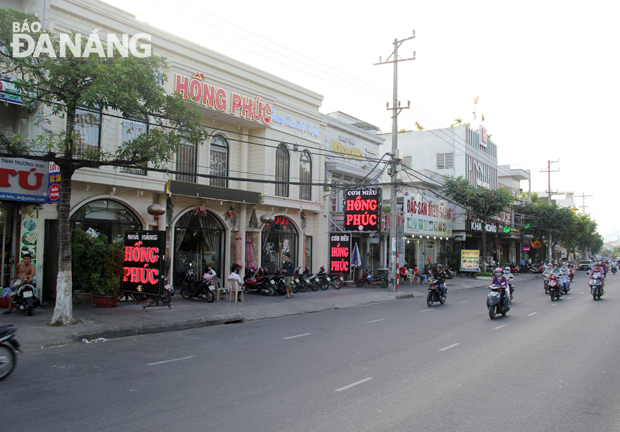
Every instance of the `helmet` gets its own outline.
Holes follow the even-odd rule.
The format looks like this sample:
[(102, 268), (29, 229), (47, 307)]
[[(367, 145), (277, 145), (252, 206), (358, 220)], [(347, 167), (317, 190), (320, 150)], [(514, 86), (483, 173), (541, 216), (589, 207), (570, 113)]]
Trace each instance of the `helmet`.
[(598, 261), (596, 264), (595, 262), (595, 267), (600, 267), (601, 265)]
[(549, 269), (553, 268), (552, 264), (548, 263), (550, 264), (547, 264), (547, 268)]
[(442, 269), (442, 264), (437, 264), (436, 267), (438, 269)]
[(556, 279), (557, 281), (557, 277), (554, 275), (550, 278), (555, 281)]
[(494, 274), (498, 275), (499, 274), (503, 274), (503, 270), (502, 269), (498, 267), (498, 269), (497, 267), (494, 271)]
[(510, 272), (511, 270), (509, 266), (507, 266), (503, 269), (506, 271)]
[(553, 266), (553, 268), (557, 268), (558, 266), (558, 264), (554, 263)]

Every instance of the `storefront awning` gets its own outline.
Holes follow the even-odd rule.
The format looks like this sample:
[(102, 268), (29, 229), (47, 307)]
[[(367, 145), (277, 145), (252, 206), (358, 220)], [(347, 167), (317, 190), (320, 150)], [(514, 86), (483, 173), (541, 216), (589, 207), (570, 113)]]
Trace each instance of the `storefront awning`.
[(196, 198), (218, 200), (222, 201), (252, 204), (261, 204), (261, 194), (256, 192), (207, 185), (169, 180), (166, 185), (166, 193), (171, 194)]

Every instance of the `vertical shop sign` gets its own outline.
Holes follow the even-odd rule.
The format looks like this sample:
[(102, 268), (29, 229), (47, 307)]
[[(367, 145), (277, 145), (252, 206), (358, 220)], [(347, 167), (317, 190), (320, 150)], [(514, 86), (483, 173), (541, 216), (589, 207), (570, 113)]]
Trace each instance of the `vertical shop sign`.
[(351, 235), (347, 233), (331, 233), (330, 236), (330, 272), (349, 272), (351, 261)]
[(379, 231), (381, 220), (380, 216), (381, 212), (381, 189), (377, 188), (362, 189), (347, 190), (345, 197), (345, 230), (350, 231), (369, 231), (367, 232)]
[(480, 254), (479, 250), (461, 250), (461, 261), (460, 270), (463, 272), (479, 272), (479, 254)]
[(36, 267), (37, 254), (38, 234), (38, 212), (34, 207), (34, 205), (23, 205), (21, 212), (20, 252), (20, 257), (27, 253), (31, 254), (32, 264)]
[(127, 231), (124, 237), (125, 250), (124, 269), (124, 277), (122, 281), (122, 290), (128, 292), (157, 295), (163, 294), (164, 286), (164, 270), (166, 231)]
[(60, 182), (61, 178), (60, 171), (60, 167), (56, 164), (52, 162), (49, 162), (49, 186), (48, 190), (47, 197), (48, 202), (58, 202), (60, 198)]

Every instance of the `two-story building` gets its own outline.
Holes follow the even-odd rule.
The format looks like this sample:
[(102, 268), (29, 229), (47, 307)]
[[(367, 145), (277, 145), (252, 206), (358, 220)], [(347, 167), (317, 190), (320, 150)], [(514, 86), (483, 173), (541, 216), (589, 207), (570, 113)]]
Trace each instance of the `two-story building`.
[[(96, 0), (41, 0), (32, 11), (39, 13), (46, 27), (57, 33), (90, 33), (97, 29), (104, 43), (106, 34), (149, 34), (152, 53), (167, 58), (165, 90), (198, 103), (203, 125), (210, 134), (206, 142), (182, 144), (168, 166), (170, 173), (140, 169), (105, 167), (79, 170), (73, 175), (71, 209), (71, 228), (93, 229), (108, 236), (113, 241), (120, 240), (126, 230), (159, 230), (167, 232), (168, 271), (176, 282), (191, 263), (196, 273), (211, 265), (219, 275), (227, 274), (233, 262), (249, 267), (261, 266), (273, 269), (283, 261), (283, 253), (291, 253), (293, 262), (299, 265), (319, 263), (328, 238), (320, 231), (321, 198), (324, 179), (324, 118), (318, 111), (323, 99), (321, 95), (202, 46), (136, 20), (133, 15)], [(95, 146), (111, 151), (152, 126), (150, 119), (124, 119), (120, 113), (77, 109), (77, 127), (84, 146)], [(39, 247), (45, 247), (45, 292), (51, 297), (55, 291), (57, 244), (57, 212), (55, 204), (43, 205)], [(65, 118), (52, 117), (48, 128), (58, 131), (65, 129)], [(148, 213), (148, 207), (155, 203), (166, 209), (166, 214), (158, 218)]]

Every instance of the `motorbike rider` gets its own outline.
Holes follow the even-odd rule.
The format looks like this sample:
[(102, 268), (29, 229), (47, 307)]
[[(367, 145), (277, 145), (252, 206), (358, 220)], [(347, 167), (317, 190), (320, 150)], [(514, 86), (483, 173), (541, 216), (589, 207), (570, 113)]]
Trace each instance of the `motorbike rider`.
[(560, 270), (561, 270), (562, 274), (562, 280), (563, 286), (565, 293), (570, 289), (569, 268), (568, 268), (566, 263), (564, 263)]
[(551, 274), (553, 271), (553, 266), (550, 264), (548, 264), (545, 269), (543, 273), (544, 278), (547, 279), (551, 276)]
[(439, 283), (439, 287), (441, 294), (442, 297), (445, 297), (445, 281), (447, 277), (444, 271), (443, 272), (443, 268), (442, 264), (437, 264), (434, 269), (433, 272), (433, 278)]
[(506, 291), (505, 289), (507, 286), (508, 281), (504, 274), (504, 271), (499, 267), (494, 270), (494, 277), (492, 283), (492, 285), (498, 285), (502, 286), (502, 296), (505, 295)]
[(599, 273), (601, 277), (601, 289), (604, 293), (605, 279), (605, 270), (603, 266), (598, 261), (589, 273), (589, 277), (592, 277), (595, 273)]
[(509, 266), (508, 266), (504, 268), (504, 277), (506, 278), (508, 285), (509, 283), (510, 289), (511, 299), (513, 299), (514, 295), (514, 289), (512, 284), (514, 279), (514, 275), (511, 272), (511, 270)]
[(31, 256), (28, 252), (22, 255), (22, 262), (18, 263), (16, 267), (15, 278), (15, 283), (11, 290), (12, 292), (9, 297), (9, 305), (7, 310), (1, 314), (5, 315), (12, 313), (13, 299), (17, 293), (17, 289), (21, 286), (25, 284), (30, 284), (34, 282), (35, 268), (31, 261)]

